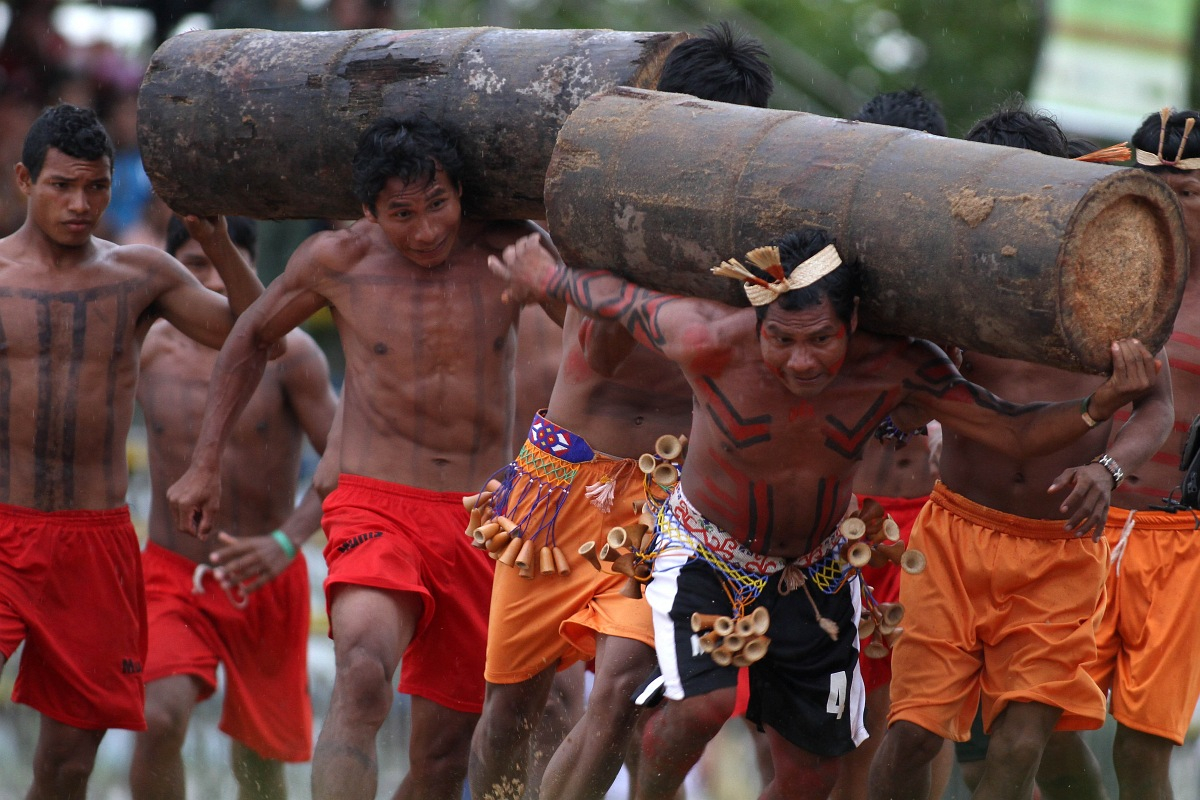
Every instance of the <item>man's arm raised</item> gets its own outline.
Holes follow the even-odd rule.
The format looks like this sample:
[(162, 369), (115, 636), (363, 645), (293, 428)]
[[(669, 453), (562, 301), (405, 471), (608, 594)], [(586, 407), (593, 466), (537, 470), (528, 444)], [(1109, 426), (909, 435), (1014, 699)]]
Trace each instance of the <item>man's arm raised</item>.
[[(1132, 413), (1116, 432), (1106, 453), (1124, 472), (1135, 471), (1156, 454), (1171, 432), (1174, 424), (1173, 394), (1170, 370), (1165, 352), (1160, 352), (1157, 360), (1163, 365), (1151, 390), (1133, 401)], [(1051, 493), (1071, 488), (1060, 509), (1069, 515), (1066, 527), (1081, 536), (1090, 533), (1097, 542), (1103, 533), (1113, 491), (1117, 483), (1113, 471), (1096, 461), (1068, 469), (1057, 477), (1047, 491)]]
[(226, 220), (223, 216), (203, 217), (189, 215), (182, 218), (191, 238), (197, 242), (213, 264), (225, 285), (230, 309), (234, 317), (240, 316), (263, 292), (263, 287), (253, 268), (244, 258), (229, 236)]
[(221, 453), (236, 420), (261, 380), (272, 346), (327, 303), (326, 299), (310, 289), (316, 262), (310, 240), (299, 248), (282, 275), (273, 282), (268, 290), (240, 316), (221, 350), (213, 370), (204, 417), (188, 471), (168, 491), (167, 496), (178, 529), (204, 539), (209, 535), (220, 498), (220, 479), (219, 472)]
[(539, 301), (544, 298), (563, 301), (595, 319), (617, 321), (631, 334), (636, 342), (652, 349), (681, 364), (695, 357), (698, 350), (712, 343), (712, 322), (740, 311), (711, 301), (665, 294), (643, 288), (605, 271), (580, 271), (568, 269), (542, 245), (537, 235), (525, 236), (505, 249), (501, 258), (489, 257), (489, 265), (494, 273), (508, 281), (507, 297), (514, 302)]
[(1087, 398), (1063, 402), (1017, 405), (1001, 399), (985, 389), (964, 379), (945, 356), (927, 347), (928, 363), (918, 365), (905, 385), (907, 392), (901, 406), (910, 404), (947, 427), (1014, 458), (1027, 458), (1053, 452), (1079, 438), (1097, 423), (1111, 418), (1120, 408), (1145, 394), (1154, 384), (1161, 365), (1137, 340), (1127, 339), (1112, 343), (1113, 370), (1109, 379)]
[(182, 266), (168, 256), (162, 257), (172, 265), (173, 280), (155, 301), (155, 311), (190, 338), (214, 349), (220, 348), (239, 314), (248, 308), (263, 292), (263, 285), (231, 240), (223, 217), (208, 218), (184, 217), (185, 226), (213, 263), (225, 284), (227, 297), (222, 296), (205, 288)]

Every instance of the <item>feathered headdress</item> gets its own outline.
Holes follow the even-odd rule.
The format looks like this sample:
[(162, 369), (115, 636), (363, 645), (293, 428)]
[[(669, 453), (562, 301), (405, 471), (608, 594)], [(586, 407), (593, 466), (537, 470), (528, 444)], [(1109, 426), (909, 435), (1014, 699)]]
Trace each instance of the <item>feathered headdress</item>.
[(1086, 154), (1075, 157), (1073, 160), (1092, 163), (1122, 163), (1132, 158), (1132, 152), (1126, 141), (1118, 144), (1096, 150)]
[(778, 246), (758, 247), (746, 254), (747, 261), (770, 275), (773, 280), (769, 281), (757, 276), (735, 259), (730, 259), (711, 269), (713, 274), (743, 281), (746, 294), (753, 306), (767, 305), (786, 292), (807, 287), (831, 272), (843, 263), (833, 244), (829, 244), (821, 250), (795, 267), (789, 275), (785, 275)]

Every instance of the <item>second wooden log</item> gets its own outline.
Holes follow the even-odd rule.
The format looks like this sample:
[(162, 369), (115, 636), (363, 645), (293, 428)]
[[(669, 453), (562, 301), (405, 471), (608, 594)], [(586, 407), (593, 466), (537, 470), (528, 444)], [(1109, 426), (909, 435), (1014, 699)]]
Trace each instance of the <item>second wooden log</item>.
[(859, 324), (875, 331), (922, 337), (995, 355), (1097, 374), (1111, 368), (1110, 341), (1135, 335), (1154, 351), (1167, 341), (1189, 271), (1186, 238), (1178, 201), (1166, 183), (1146, 172), (1053, 158), (1032, 152), (943, 138), (913, 131), (804, 114), (713, 103), (673, 94), (620, 88), (586, 99), (563, 125), (547, 177), (546, 196), (549, 228), (567, 264), (575, 268), (608, 269), (649, 288), (747, 305), (739, 283), (709, 274), (710, 268), (808, 224), (831, 232), (845, 257), (860, 260), (863, 282)]

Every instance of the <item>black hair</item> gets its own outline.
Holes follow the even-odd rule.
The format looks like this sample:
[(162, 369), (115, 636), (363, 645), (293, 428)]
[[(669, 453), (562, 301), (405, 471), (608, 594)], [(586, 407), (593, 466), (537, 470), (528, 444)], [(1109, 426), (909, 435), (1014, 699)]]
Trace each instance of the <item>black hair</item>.
[(1073, 159), (1096, 152), (1097, 150), (1101, 149), (1097, 144), (1087, 138), (1079, 137), (1069, 137), (1067, 143), (1067, 157)]
[(906, 128), (945, 137), (948, 132), (947, 122), (938, 102), (927, 96), (917, 87), (908, 89), (879, 94), (866, 102), (852, 119), (858, 121)]
[(735, 33), (729, 23), (724, 21), (714, 25), (706, 26), (699, 36), (686, 40), (675, 47), (665, 59), (657, 86), (658, 91), (688, 94), (701, 99), (762, 108), (766, 107), (774, 88), (771, 68), (765, 61), (766, 51), (757, 39)]
[(374, 213), (376, 200), (390, 178), (397, 177), (405, 183), (428, 183), (435, 180), (438, 168), (442, 169), (455, 187), (462, 189), (462, 161), (455, 135), (423, 114), (404, 117), (385, 117), (371, 124), (360, 137), (352, 164), (352, 188), (356, 198)]
[(1052, 156), (1066, 158), (1068, 151), (1067, 137), (1053, 118), (1044, 112), (1032, 112), (1020, 107), (1007, 107), (999, 110), (975, 123), (965, 138), (969, 141), (981, 142), (1033, 151)]
[[(226, 222), (230, 238), (234, 245), (247, 251), (253, 260), (257, 254), (257, 229), (255, 220), (239, 216), (228, 216)], [(174, 257), (182, 246), (192, 238), (182, 220), (177, 216), (172, 215), (168, 223), (165, 250), (168, 254)]]
[[(775, 306), (784, 311), (798, 311), (820, 304), (823, 298), (828, 297), (837, 317), (849, 326), (855, 307), (855, 300), (858, 295), (857, 268), (855, 263), (845, 262), (838, 267), (809, 286), (784, 293), (771, 304), (754, 307), (760, 327), (770, 307)], [(785, 275), (790, 274), (795, 267), (834, 242), (828, 232), (820, 228), (806, 227), (791, 232), (771, 244), (779, 248), (781, 264)], [(772, 281), (776, 279), (751, 264), (746, 264), (747, 268), (758, 277)]]
[(60, 103), (43, 111), (30, 127), (23, 144), (21, 162), (29, 172), (32, 181), (36, 181), (44, 165), (47, 151), (52, 147), (72, 158), (87, 161), (94, 161), (105, 157), (109, 159), (111, 173), (114, 150), (113, 144), (106, 130), (93, 110)]
[[(1200, 113), (1187, 109), (1170, 112), (1166, 124), (1162, 147), (1162, 158), (1175, 161), (1178, 153), (1181, 158), (1200, 157)], [(1154, 154), (1159, 153), (1159, 139), (1164, 129), (1160, 114), (1156, 113), (1147, 116), (1130, 139), (1131, 147)], [(1179, 151), (1185, 125), (1188, 118), (1195, 118), (1196, 122), (1181, 155)], [(1153, 171), (1181, 172), (1176, 168), (1168, 165), (1141, 167)]]

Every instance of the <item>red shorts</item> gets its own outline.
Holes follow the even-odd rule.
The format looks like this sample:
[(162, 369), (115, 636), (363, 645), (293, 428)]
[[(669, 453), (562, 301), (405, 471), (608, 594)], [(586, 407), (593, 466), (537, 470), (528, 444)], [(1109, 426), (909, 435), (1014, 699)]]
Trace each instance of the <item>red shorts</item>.
[(284, 572), (247, 597), (245, 607), (238, 609), (211, 573), (202, 574), (199, 593), (195, 593), (194, 574), (199, 564), (150, 542), (143, 555), (149, 628), (149, 646), (144, 677), (147, 684), (175, 675), (191, 675), (203, 685), (200, 700), (207, 699), (216, 689), (218, 663), (225, 671), (225, 700), (219, 729), (266, 759), (294, 762), (308, 761), (311, 753), (312, 710), (307, 683), (307, 641), (311, 615), (307, 568), (303, 557), (296, 558)]
[[(351, 585), (416, 594), (424, 601), (417, 632), (401, 660), (400, 692), (424, 697), (452, 710), (478, 714), (482, 711), (487, 623), (494, 573), (493, 562), (485, 551), (474, 548), (465, 534), (468, 518), (460, 493), (436, 492), (343, 473), (335, 490), (325, 500), (322, 524), (328, 539), (324, 554), (330, 571), (324, 585), (328, 608), (338, 585)], [(330, 637), (337, 637), (331, 625)]]
[(0, 652), (8, 660), (24, 639), (25, 647), (12, 697), (54, 720), (77, 728), (95, 730), (114, 728), (145, 730), (142, 670), (146, 652), (146, 612), (139, 545), (126, 508), (45, 512), (0, 503)]
[[(881, 603), (899, 601), (900, 568), (892, 563), (879, 567), (865, 567), (861, 571), (864, 584), (871, 586), (874, 598)], [(874, 497), (899, 526), (902, 540), (908, 544), (913, 524), (927, 501), (928, 496), (913, 498)], [(860, 651), (860, 668), (867, 693), (890, 682), (892, 677), (890, 648), (888, 654), (880, 658), (870, 658)], [(860, 496), (860, 501), (867, 498)]]

